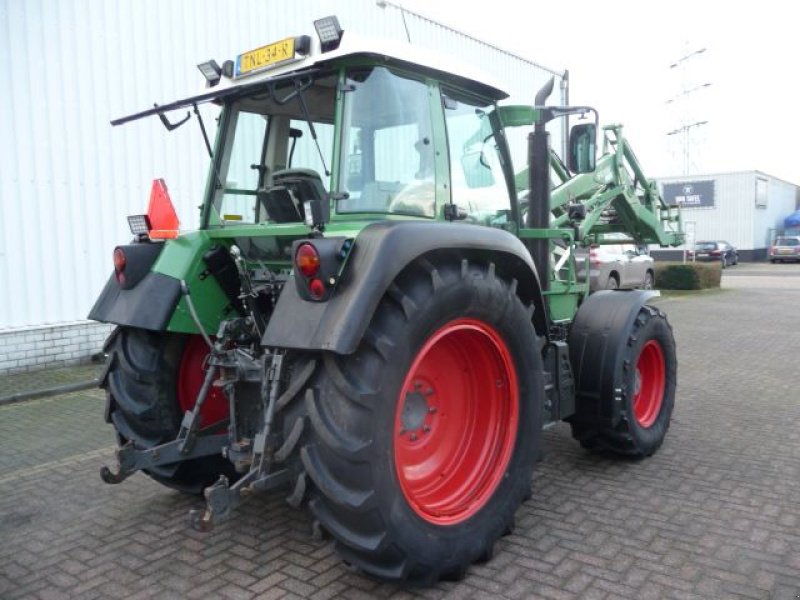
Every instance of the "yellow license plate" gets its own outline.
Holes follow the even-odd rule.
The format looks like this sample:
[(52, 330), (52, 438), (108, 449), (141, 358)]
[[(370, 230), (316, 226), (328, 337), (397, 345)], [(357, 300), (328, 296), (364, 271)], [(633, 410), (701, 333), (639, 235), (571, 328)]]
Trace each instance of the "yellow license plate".
[(294, 38), (287, 38), (287, 39), (258, 48), (242, 54), (237, 57), (236, 68), (236, 76), (241, 76), (295, 58), (295, 53)]

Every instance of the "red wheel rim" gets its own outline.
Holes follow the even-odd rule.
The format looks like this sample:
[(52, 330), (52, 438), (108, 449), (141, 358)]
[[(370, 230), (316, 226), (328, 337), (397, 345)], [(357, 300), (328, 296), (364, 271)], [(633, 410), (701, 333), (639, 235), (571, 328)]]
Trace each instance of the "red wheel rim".
[(637, 423), (644, 428), (652, 426), (659, 414), (662, 405), (666, 381), (666, 371), (663, 351), (659, 343), (654, 340), (650, 340), (644, 345), (637, 361), (635, 376), (634, 403), (634, 412)]
[(448, 525), (463, 522), (485, 506), (504, 477), (515, 446), (519, 416), (519, 397), (516, 372), (511, 354), (499, 334), (485, 323), (472, 319), (458, 319), (449, 323), (434, 333), (416, 355), (405, 379), (398, 399), (393, 432), (395, 470), (404, 496), (417, 515), (430, 523)]
[[(206, 361), (210, 351), (203, 338), (199, 335), (192, 335), (185, 345), (178, 372), (177, 393), (179, 406), (183, 412), (193, 409), (198, 395), (206, 375)], [(229, 412), (228, 400), (220, 388), (212, 387), (200, 411), (201, 419), (201, 427), (207, 427), (228, 418)]]

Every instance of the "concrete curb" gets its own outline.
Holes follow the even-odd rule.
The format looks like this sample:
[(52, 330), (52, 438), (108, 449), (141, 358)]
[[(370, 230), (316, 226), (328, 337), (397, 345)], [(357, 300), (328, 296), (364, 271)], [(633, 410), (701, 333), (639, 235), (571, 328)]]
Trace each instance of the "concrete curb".
[(92, 379), (92, 380), (62, 385), (40, 390), (36, 390), (17, 393), (9, 396), (0, 397), (0, 406), (11, 404), (36, 398), (50, 397), (67, 393), (99, 387), (100, 379)]

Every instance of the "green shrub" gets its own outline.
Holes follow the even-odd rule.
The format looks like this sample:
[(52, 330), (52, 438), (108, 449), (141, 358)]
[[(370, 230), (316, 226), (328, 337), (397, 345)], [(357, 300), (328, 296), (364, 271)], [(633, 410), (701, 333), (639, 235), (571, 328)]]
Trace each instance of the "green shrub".
[(656, 287), (662, 289), (685, 290), (695, 290), (719, 287), (721, 278), (721, 265), (717, 263), (698, 263), (656, 262), (655, 267), (655, 275)]

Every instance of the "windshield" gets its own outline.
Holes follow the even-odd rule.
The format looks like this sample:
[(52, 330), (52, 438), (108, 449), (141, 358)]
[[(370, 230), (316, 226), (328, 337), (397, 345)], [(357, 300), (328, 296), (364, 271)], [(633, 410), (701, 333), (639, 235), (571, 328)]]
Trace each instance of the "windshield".
[(432, 138), (429, 91), (427, 85), (422, 82), (402, 77), (381, 66), (370, 69), (361, 69), (348, 73), (343, 132), (343, 158), (339, 176), (341, 197), (336, 206), (337, 213), (373, 212), (435, 217), (435, 201), (434, 151)]
[(303, 201), (318, 197), (323, 199), (329, 188), (329, 170), (332, 158), (336, 78), (333, 74), (313, 79), (307, 77), (283, 82), (277, 86), (235, 100), (227, 107), (228, 115), (216, 189), (209, 223), (218, 226), (267, 222), (287, 223), (304, 221)]

